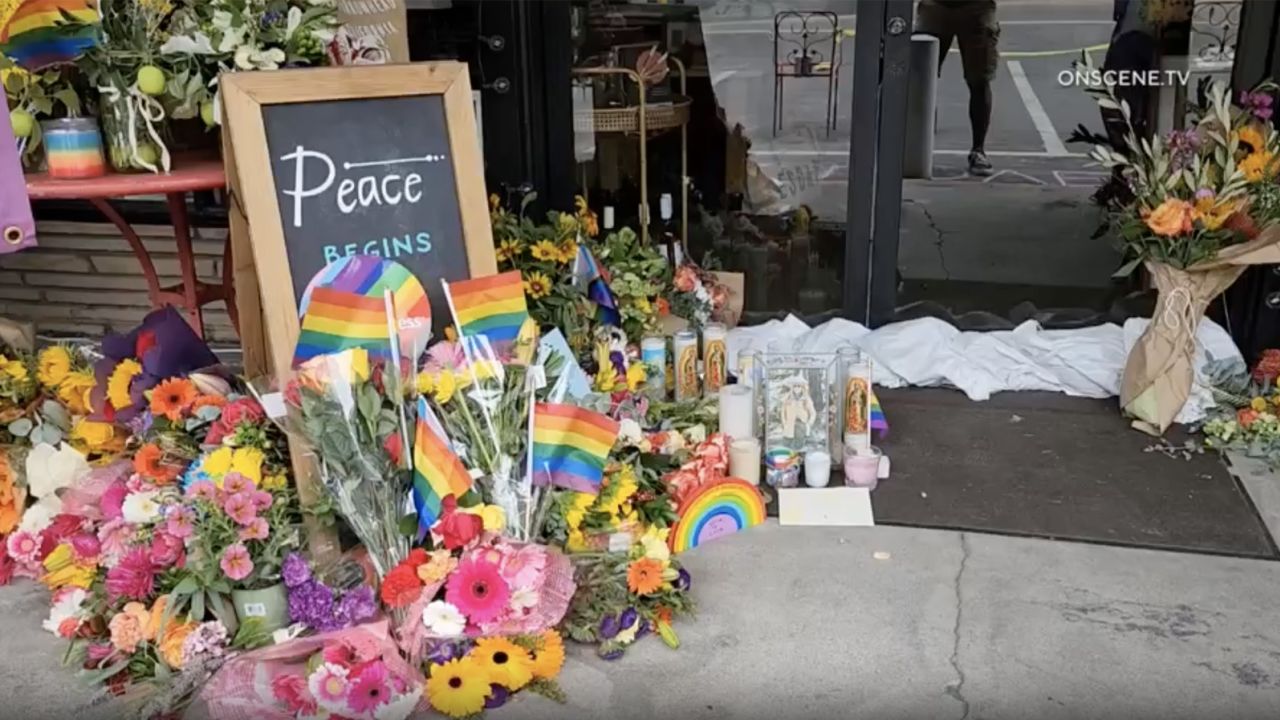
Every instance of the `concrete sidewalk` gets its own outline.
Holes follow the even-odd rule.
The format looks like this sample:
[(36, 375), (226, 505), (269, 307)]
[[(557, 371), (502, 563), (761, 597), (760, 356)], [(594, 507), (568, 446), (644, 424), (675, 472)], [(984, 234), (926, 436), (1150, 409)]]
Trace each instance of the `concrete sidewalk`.
[[(1275, 718), (1280, 701), (1280, 610), (1274, 602), (1280, 571), (1279, 563), (906, 528), (784, 528), (772, 523), (698, 549), (687, 556), (701, 610), (696, 621), (678, 625), (684, 647), (673, 652), (655, 639), (643, 640), (616, 663), (601, 662), (585, 648), (573, 647), (562, 679), (568, 706), (523, 696), (491, 718), (693, 718), (982, 718), (992, 720), (1107, 718), (1182, 720)], [(0, 658), (0, 687), (11, 717), (117, 717), (120, 709), (107, 705), (86, 709), (90, 696), (57, 664), (62, 645), (38, 627), (47, 607), (43, 589), (24, 583), (0, 589), (0, 620), (6, 653)]]

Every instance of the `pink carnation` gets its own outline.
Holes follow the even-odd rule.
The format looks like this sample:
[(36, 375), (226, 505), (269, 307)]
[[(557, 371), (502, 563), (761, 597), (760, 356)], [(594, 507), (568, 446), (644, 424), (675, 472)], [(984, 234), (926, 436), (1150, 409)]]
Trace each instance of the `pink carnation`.
[(173, 567), (182, 568), (185, 564), (185, 549), (183, 540), (166, 532), (157, 532), (153, 537), (150, 549), (150, 559), (153, 565), (159, 568), (169, 568)]

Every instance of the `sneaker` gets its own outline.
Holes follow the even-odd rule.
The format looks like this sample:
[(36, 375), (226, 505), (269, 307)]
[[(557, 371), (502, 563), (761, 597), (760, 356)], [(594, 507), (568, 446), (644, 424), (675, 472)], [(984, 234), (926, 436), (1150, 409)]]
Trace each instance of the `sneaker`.
[(975, 150), (968, 155), (968, 171), (970, 175), (982, 177), (992, 176), (994, 168), (984, 152)]

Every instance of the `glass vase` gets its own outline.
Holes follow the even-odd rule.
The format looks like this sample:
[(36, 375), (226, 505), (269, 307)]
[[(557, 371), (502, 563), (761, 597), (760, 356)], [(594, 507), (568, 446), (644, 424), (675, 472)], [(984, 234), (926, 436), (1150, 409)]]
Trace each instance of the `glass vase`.
[[(144, 172), (151, 171), (147, 164), (159, 169), (164, 149), (153, 138), (146, 119), (136, 106), (131, 113), (130, 105), (137, 102), (127, 91), (111, 95), (103, 94), (101, 101), (101, 117), (103, 133), (103, 140), (110, 165), (116, 172)], [(166, 120), (151, 121), (151, 126), (162, 139)]]

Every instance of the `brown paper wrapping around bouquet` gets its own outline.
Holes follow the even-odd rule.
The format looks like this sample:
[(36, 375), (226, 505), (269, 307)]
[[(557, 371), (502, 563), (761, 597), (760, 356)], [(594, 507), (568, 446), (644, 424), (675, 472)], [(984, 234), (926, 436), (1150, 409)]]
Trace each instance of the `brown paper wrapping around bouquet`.
[(1171, 424), (1188, 399), (1193, 381), (1197, 330), (1208, 304), (1232, 285), (1248, 265), (1280, 263), (1280, 226), (1271, 226), (1249, 242), (1229, 247), (1219, 252), (1216, 259), (1199, 263), (1183, 271), (1159, 262), (1145, 262), (1159, 295), (1151, 322), (1128, 356), (1122, 380), (1120, 402), (1125, 413), (1135, 418), (1133, 427), (1153, 435), (1160, 435)]

